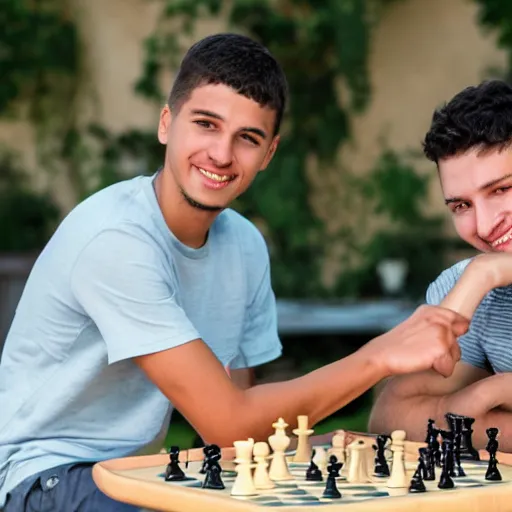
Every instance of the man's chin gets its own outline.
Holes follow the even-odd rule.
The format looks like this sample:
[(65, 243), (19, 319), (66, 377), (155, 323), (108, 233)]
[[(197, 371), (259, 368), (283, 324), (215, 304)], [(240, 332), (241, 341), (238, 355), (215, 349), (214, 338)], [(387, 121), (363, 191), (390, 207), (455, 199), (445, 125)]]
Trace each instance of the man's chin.
[(226, 208), (226, 205), (213, 204), (206, 200), (199, 198), (192, 197), (192, 196), (182, 189), (181, 188), (181, 193), (186, 202), (192, 207), (200, 211), (211, 212), (219, 212)]

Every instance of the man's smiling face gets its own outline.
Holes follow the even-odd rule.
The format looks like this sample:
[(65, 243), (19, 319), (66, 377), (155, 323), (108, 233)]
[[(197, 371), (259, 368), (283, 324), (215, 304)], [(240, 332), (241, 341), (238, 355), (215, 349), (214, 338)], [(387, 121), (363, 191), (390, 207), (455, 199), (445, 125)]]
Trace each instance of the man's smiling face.
[(197, 208), (211, 211), (223, 209), (247, 189), (259, 171), (264, 170), (270, 161), (276, 149), (279, 137), (274, 136), (275, 111), (241, 95), (226, 85), (204, 85), (194, 89), (189, 97), (180, 107), (177, 112), (171, 112), (167, 107), (162, 110), (159, 128), (159, 141), (167, 145), (166, 166), (171, 171), (175, 183), (189, 204)]
[(484, 149), (477, 147), (467, 152), (440, 160), (438, 165), (441, 183), (446, 204), (450, 208), (455, 227), (460, 237), (474, 247), (485, 252), (493, 251), (512, 252), (512, 147)]

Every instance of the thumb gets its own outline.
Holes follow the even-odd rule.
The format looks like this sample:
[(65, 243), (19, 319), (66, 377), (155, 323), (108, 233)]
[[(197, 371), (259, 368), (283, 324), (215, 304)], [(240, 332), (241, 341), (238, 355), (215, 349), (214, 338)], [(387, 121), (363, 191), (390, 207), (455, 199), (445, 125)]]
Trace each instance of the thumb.
[(461, 317), (461, 318), (457, 319), (452, 325), (452, 331), (456, 337), (462, 336), (462, 335), (466, 334), (469, 328), (469, 324), (470, 324), (469, 320), (466, 319)]

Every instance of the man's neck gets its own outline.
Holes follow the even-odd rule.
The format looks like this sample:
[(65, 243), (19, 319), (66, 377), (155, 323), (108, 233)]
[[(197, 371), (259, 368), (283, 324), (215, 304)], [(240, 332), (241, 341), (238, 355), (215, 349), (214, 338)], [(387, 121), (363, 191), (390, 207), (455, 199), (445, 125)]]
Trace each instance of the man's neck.
[(186, 200), (173, 179), (172, 174), (165, 169), (161, 170), (155, 180), (155, 190), (157, 199), (165, 221), (167, 225), (176, 238), (185, 245), (194, 248), (201, 248), (206, 242), (208, 232), (212, 224), (221, 211), (210, 212), (201, 210), (190, 205)]

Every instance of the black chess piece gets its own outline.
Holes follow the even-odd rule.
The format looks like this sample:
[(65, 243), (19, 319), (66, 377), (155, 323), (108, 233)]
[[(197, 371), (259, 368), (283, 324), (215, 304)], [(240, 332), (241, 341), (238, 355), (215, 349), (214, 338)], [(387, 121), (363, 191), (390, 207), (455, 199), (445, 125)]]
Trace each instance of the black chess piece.
[(202, 465), (199, 471), (200, 474), (204, 474), (206, 473), (206, 469), (208, 454), (210, 449), (210, 445), (205, 445), (203, 448), (203, 453), (204, 457), (203, 460)]
[(445, 417), (450, 427), (451, 431), (453, 435), (453, 463), (454, 471), (452, 476), (457, 477), (465, 477), (466, 474), (461, 464), (461, 450), (462, 442), (463, 420), (462, 416), (455, 414), (451, 413), (447, 413)]
[(179, 465), (179, 456), (180, 450), (178, 446), (171, 446), (169, 451), (170, 461), (166, 468), (165, 475), (165, 481), (179, 481), (185, 479), (185, 475)]
[(422, 469), (423, 471), (422, 476), (423, 480), (428, 481), (434, 481), (436, 477), (435, 476), (435, 461), (433, 457), (432, 458), (431, 448), (427, 446), (428, 447), (423, 447), (419, 449), (419, 453), (422, 463)]
[(455, 487), (454, 483), (451, 475), (453, 471), (453, 439), (452, 434), (448, 432), (442, 431), (443, 435), (442, 450), (443, 457), (442, 470), (439, 481), (438, 486), (439, 489), (450, 489)]
[(476, 419), (469, 417), (461, 415), (463, 427), (462, 428), (462, 436), (461, 443), (460, 456), (462, 460), (474, 460), (479, 461), (480, 457), (478, 451), (473, 446), (472, 441), (472, 437), (473, 431), (472, 426)]
[(316, 452), (313, 448), (310, 464), (306, 471), (306, 480), (309, 481), (321, 481), (324, 479), (320, 470), (313, 460)]
[(428, 421), (426, 441), (431, 451), (431, 455), (433, 459), (432, 465), (433, 464), (438, 467), (441, 467), (441, 453), (440, 444), (438, 440), (438, 437), (441, 431), (435, 427), (435, 423), (433, 419), (429, 419)]
[(328, 475), (325, 489), (323, 492), (322, 497), (325, 498), (337, 499), (341, 498), (341, 494), (338, 489), (336, 483), (336, 478), (343, 464), (338, 462), (336, 455), (331, 455), (329, 459), (329, 464), (327, 467)]
[(383, 477), (390, 477), (390, 470), (387, 461), (385, 457), (385, 446), (390, 436), (382, 434), (378, 435), (376, 439), (377, 445), (373, 445), (374, 450), (376, 450), (374, 473), (376, 476)]
[(426, 488), (424, 483), (422, 473), (423, 475), (425, 471), (423, 459), (424, 458), (420, 457), (418, 466), (414, 474), (410, 483), (409, 490), (410, 493), (415, 493), (426, 492)]
[[(440, 433), (443, 440), (443, 445), (441, 462), (441, 466), (443, 469), (447, 468), (448, 473), (451, 478), (456, 477), (455, 467), (454, 444), (454, 434), (450, 431), (440, 430)], [(446, 457), (448, 453), (453, 460), (447, 462)], [(449, 449), (445, 450), (445, 441), (449, 440), (448, 448)]]
[(206, 474), (205, 479), (202, 485), (203, 488), (221, 490), (225, 488), (224, 484), (221, 478), (221, 472), (222, 470), (219, 461), (221, 458), (221, 450), (219, 446), (212, 444), (214, 445), (209, 445), (209, 450), (207, 451), (205, 469)]
[(486, 472), (485, 479), (491, 481), (501, 481), (502, 477), (499, 470), (497, 466), (498, 462), (496, 455), (499, 447), (499, 443), (497, 439), (497, 436), (499, 432), (498, 428), (487, 428), (486, 432), (489, 439), (486, 449), (489, 454), (489, 460), (488, 467)]

